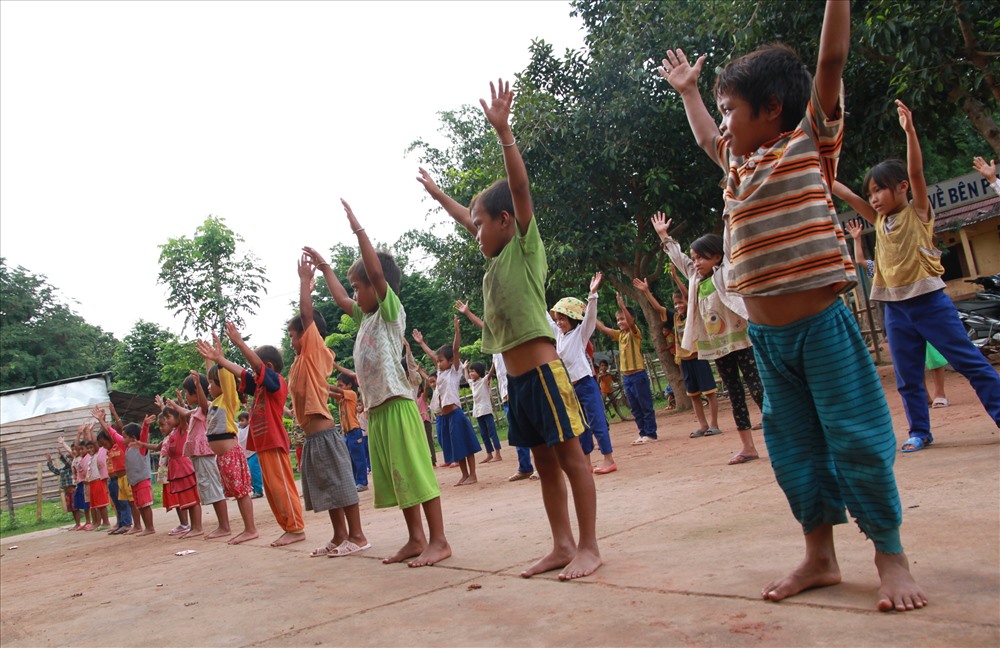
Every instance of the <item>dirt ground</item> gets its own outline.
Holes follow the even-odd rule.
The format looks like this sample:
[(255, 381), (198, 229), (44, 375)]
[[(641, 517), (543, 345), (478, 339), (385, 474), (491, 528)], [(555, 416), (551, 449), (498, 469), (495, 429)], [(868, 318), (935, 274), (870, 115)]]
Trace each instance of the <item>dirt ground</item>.
[[(904, 505), (903, 539), (915, 576), (929, 594), (929, 607), (904, 614), (875, 612), (877, 580), (871, 544), (851, 525), (838, 526), (836, 540), (844, 583), (775, 603), (760, 600), (759, 591), (766, 582), (790, 570), (800, 560), (804, 543), (766, 460), (729, 467), (725, 461), (740, 447), (727, 403), (720, 414), (724, 435), (689, 440), (694, 414), (659, 412), (660, 443), (632, 448), (635, 429), (631, 421), (612, 425), (619, 472), (598, 477), (598, 530), (605, 564), (594, 576), (569, 583), (559, 582), (554, 573), (523, 580), (517, 573), (548, 549), (550, 538), (536, 481), (506, 482), (516, 465), (514, 449), (505, 450), (504, 461), (480, 466), (480, 484), (454, 489), (457, 469), (439, 469), (448, 536), (455, 555), (437, 566), (417, 569), (379, 562), (406, 539), (399, 510), (372, 510), (370, 492), (362, 494), (363, 523), (374, 548), (365, 554), (337, 559), (307, 557), (310, 550), (330, 539), (328, 516), (307, 513), (307, 541), (279, 549), (267, 544), (280, 533), (263, 498), (254, 502), (261, 538), (238, 547), (200, 539), (180, 541), (165, 536), (177, 516), (156, 511), (157, 536), (142, 538), (53, 530), (2, 539), (0, 630), (3, 646), (245, 646), (249, 645), (478, 646), (680, 646), (684, 645), (769, 646), (818, 645), (859, 646), (997, 646), (1000, 642), (1000, 448), (997, 430), (962, 377), (949, 370), (946, 385), (951, 407), (931, 411), (936, 443), (924, 452), (897, 456), (896, 473)], [(906, 429), (890, 366), (880, 368), (901, 442)], [(240, 525), (236, 506), (229, 505), (235, 529)], [(181, 558), (173, 554), (185, 548), (198, 552)]]

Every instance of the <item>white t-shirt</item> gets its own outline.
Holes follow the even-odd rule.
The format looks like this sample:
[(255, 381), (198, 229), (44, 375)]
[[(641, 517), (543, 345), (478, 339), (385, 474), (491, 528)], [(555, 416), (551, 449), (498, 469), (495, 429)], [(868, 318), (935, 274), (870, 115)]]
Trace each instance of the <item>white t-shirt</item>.
[(493, 354), (493, 363), (498, 384), (498, 390), (500, 394), (501, 400), (507, 400), (508, 396), (508, 376), (502, 353)]
[(587, 344), (594, 332), (596, 327), (597, 293), (589, 295), (583, 320), (568, 333), (564, 335), (546, 310), (546, 316), (556, 337), (556, 350), (565, 365), (571, 382), (575, 382), (589, 375), (593, 375), (593, 369), (586, 351)]
[(462, 375), (462, 368), (453, 366), (445, 371), (439, 371), (437, 377), (437, 389), (434, 395), (439, 396), (439, 405), (441, 409), (449, 405), (460, 405), (459, 388)]
[(247, 440), (249, 425), (245, 426), (238, 426), (237, 435), (237, 439), (240, 446), (243, 450), (246, 458), (250, 458), (256, 454), (256, 451), (247, 451)]
[(473, 401), (473, 417), (476, 418), (487, 415), (492, 413), (491, 391), (489, 382), (483, 378), (476, 380), (470, 380), (469, 383), (472, 391)]

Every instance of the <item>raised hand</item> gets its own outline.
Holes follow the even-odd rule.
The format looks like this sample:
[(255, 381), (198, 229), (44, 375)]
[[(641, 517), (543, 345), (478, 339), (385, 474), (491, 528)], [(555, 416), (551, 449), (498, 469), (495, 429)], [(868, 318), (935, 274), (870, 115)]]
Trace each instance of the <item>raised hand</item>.
[(157, 407), (161, 410), (166, 406), (166, 403), (161, 395), (157, 394), (154, 398), (154, 402)]
[(491, 100), (488, 105), (485, 99), (480, 99), (480, 103), (487, 119), (495, 129), (499, 129), (507, 127), (514, 95), (509, 86), (509, 82), (505, 82), (499, 78), (496, 86), (490, 81), (491, 96)]
[(669, 228), (672, 222), (672, 219), (668, 219), (665, 213), (661, 212), (657, 212), (651, 219), (651, 223), (655, 231), (661, 240), (666, 240), (669, 236)]
[(645, 293), (649, 291), (648, 281), (646, 279), (634, 278), (632, 282), (634, 288), (641, 292)]
[(149, 414), (151, 415), (146, 415), (143, 420), (143, 424), (147, 426), (151, 425), (155, 422), (157, 417), (155, 415)]
[(442, 193), (440, 189), (427, 171), (423, 167), (418, 167), (419, 175), (416, 179), (423, 186), (425, 190), (431, 197), (436, 199), (437, 196)]
[(237, 345), (241, 344), (243, 340), (241, 333), (233, 322), (227, 321), (225, 324), (225, 332), (230, 341)]
[(467, 315), (469, 311), (468, 303), (461, 300), (456, 300), (454, 304), (454, 308), (459, 312), (465, 315)]
[(453, 319), (454, 327), (456, 334), (459, 330), (459, 320), (457, 316), (458, 315), (453, 315)]
[(344, 208), (351, 228), (353, 232), (357, 233), (361, 228), (359, 223), (349, 204), (343, 199), (340, 200)]
[(99, 406), (95, 405), (92, 409), (91, 413), (92, 413), (93, 417), (99, 421), (103, 421), (106, 420), (106, 414), (104, 410)]
[(994, 183), (997, 179), (997, 174), (996, 161), (992, 160), (987, 164), (985, 160), (980, 156), (976, 156), (973, 160), (973, 166), (990, 184)]
[(852, 219), (846, 221), (844, 225), (845, 229), (853, 239), (857, 240), (861, 237), (864, 226), (862, 219)]
[(681, 49), (667, 51), (666, 57), (662, 61), (662, 66), (657, 68), (657, 72), (670, 83), (672, 87), (680, 93), (686, 92), (697, 88), (697, 83), (706, 57), (702, 55), (692, 67), (685, 54)]
[(912, 117), (912, 112), (901, 100), (897, 99), (895, 101), (899, 118), (899, 123), (905, 132), (912, 132), (914, 128)]
[(213, 333), (214, 345), (202, 340), (196, 340), (197, 349), (200, 355), (206, 359), (217, 363), (223, 356), (220, 343), (217, 336)]
[(45, 455), (44, 455), (48, 462), (52, 462), (52, 458), (50, 454), (49, 453), (45, 453)]
[(422, 333), (417, 329), (413, 329), (412, 334), (413, 339), (419, 344), (423, 344), (424, 340)]
[(313, 281), (316, 264), (314, 264), (311, 257), (307, 254), (304, 251), (298, 262), (298, 274), (301, 282), (309, 281)]
[(594, 274), (594, 275), (590, 283), (590, 293), (596, 293), (601, 285), (603, 278), (602, 272), (598, 272)]

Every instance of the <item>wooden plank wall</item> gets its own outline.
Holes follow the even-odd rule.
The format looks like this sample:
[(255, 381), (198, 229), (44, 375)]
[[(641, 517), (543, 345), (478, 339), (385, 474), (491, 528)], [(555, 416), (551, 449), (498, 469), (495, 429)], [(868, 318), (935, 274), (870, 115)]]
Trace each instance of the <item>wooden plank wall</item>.
[[(0, 447), (6, 448), (10, 470), (11, 488), (15, 506), (34, 502), (37, 495), (37, 464), (43, 463), (43, 497), (47, 500), (59, 500), (59, 477), (52, 473), (44, 466), (46, 453), (50, 453), (57, 468), (61, 466), (58, 456), (59, 445), (58, 438), (64, 436), (68, 444), (73, 445), (79, 424), (94, 422), (91, 412), (93, 406), (87, 406), (0, 425)], [(6, 510), (6, 495), (5, 480), (0, 469), (0, 507)], [(110, 403), (99, 404), (106, 409)]]

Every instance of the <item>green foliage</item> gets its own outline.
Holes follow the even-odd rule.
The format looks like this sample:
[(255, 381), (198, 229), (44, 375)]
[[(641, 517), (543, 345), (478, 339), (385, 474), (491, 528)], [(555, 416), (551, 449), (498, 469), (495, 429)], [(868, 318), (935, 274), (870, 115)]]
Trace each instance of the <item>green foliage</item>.
[(177, 340), (175, 335), (153, 323), (144, 321), (140, 319), (115, 351), (113, 365), (114, 388), (149, 397), (159, 394), (170, 394), (179, 384), (167, 382), (164, 378), (164, 349), (171, 342)]
[(168, 288), (167, 306), (174, 309), (175, 315), (184, 314), (184, 331), (190, 326), (198, 336), (213, 332), (224, 336), (224, 323), (228, 320), (243, 328), (242, 313), (249, 313), (259, 306), (260, 295), (265, 293), (268, 280), (255, 256), (237, 248), (244, 239), (227, 227), (223, 218), (209, 216), (196, 231), (194, 237), (181, 236), (161, 245), (159, 282)]
[(175, 390), (181, 389), (182, 383), (192, 370), (204, 371), (204, 359), (198, 352), (194, 340), (182, 341), (174, 336), (164, 342), (159, 356), (160, 364), (160, 384), (164, 390), (163, 394), (173, 399)]
[(88, 323), (60, 300), (55, 287), (48, 283), (44, 275), (36, 275), (20, 266), (10, 268), (0, 256), (0, 390), (29, 386), (110, 370), (112, 356), (118, 343), (112, 335)]

